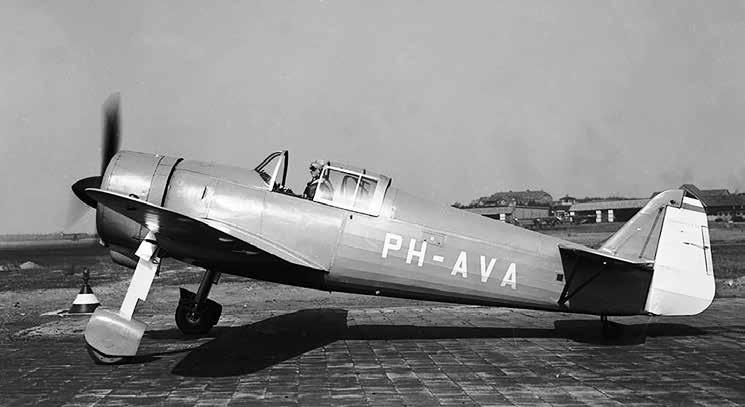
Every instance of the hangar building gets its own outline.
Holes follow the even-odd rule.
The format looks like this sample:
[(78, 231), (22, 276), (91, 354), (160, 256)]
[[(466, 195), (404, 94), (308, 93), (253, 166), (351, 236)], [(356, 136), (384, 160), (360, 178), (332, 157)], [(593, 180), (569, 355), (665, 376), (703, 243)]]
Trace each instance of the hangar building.
[(650, 199), (632, 199), (628, 200), (598, 201), (576, 203), (570, 207), (569, 212), (571, 221), (575, 223), (585, 223), (592, 222), (596, 223), (607, 222), (626, 222), (648, 203)]
[(550, 211), (548, 207), (520, 206), (494, 206), (490, 207), (463, 208), (467, 211), (491, 218), (510, 223), (517, 219), (531, 219), (548, 217)]
[(716, 189), (702, 190), (691, 184), (683, 184), (680, 188), (689, 192), (700, 199), (705, 206), (708, 220), (716, 222), (741, 221), (745, 221), (745, 194), (732, 194), (726, 189)]

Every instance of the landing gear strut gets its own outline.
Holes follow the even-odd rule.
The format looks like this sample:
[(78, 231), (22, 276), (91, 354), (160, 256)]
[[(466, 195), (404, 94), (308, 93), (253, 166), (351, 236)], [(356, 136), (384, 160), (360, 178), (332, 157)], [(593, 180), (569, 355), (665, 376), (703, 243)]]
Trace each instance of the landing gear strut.
[(197, 334), (205, 334), (218, 322), (222, 310), (222, 306), (216, 302), (208, 299), (209, 292), (212, 286), (219, 277), (219, 273), (212, 270), (206, 270), (196, 294), (180, 287), (180, 299), (175, 314), (175, 320), (178, 327), (182, 333), (190, 335)]
[(114, 364), (123, 362), (135, 356), (147, 325), (133, 316), (137, 303), (146, 299), (152, 282), (160, 267), (159, 249), (155, 235), (149, 231), (135, 253), (139, 260), (119, 311), (97, 307), (87, 324), (84, 336), (89, 354), (96, 364)]
[(602, 330), (602, 334), (604, 338), (609, 339), (618, 338), (621, 333), (621, 325), (608, 321), (607, 315), (601, 315)]

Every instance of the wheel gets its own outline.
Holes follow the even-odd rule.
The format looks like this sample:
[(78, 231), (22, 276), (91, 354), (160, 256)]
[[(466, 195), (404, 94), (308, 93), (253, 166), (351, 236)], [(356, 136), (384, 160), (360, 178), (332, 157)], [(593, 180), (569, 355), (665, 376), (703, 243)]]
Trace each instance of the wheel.
[(198, 311), (194, 313), (195, 303), (189, 299), (181, 299), (175, 313), (175, 320), (178, 327), (182, 333), (191, 335), (196, 334), (205, 334), (217, 323), (220, 317), (222, 308), (221, 305), (211, 300), (207, 300), (205, 304)]
[(102, 353), (97, 350), (90, 345), (86, 344), (86, 348), (89, 355), (94, 362), (95, 363), (101, 365), (112, 365), (119, 364), (127, 360), (129, 357), (119, 356), (109, 356)]

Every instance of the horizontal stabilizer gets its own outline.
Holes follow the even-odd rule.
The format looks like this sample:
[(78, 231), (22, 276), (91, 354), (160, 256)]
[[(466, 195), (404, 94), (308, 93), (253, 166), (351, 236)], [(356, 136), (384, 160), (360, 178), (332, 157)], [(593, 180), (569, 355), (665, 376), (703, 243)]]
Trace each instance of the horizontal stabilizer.
[(618, 264), (630, 266), (636, 268), (653, 271), (654, 261), (640, 259), (632, 260), (612, 255), (608, 253), (582, 246), (572, 246), (563, 244), (559, 244), (560, 251), (574, 254), (574, 255), (586, 258), (600, 262), (610, 262)]
[(640, 259), (631, 260), (579, 245), (567, 244), (558, 244), (561, 255), (564, 275), (566, 283), (558, 301), (558, 304), (572, 311), (605, 315), (635, 315), (643, 313), (649, 285), (653, 274), (653, 262)]

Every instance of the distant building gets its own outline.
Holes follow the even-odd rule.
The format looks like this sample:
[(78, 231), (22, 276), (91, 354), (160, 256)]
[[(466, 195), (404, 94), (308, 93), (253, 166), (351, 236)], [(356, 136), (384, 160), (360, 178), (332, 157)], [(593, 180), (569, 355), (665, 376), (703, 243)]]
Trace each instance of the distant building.
[(535, 191), (527, 190), (525, 191), (517, 191), (497, 192), (489, 196), (481, 197), (464, 206), (460, 206), (462, 209), (494, 219), (516, 224), (520, 221), (530, 221), (530, 225), (536, 219), (549, 217), (551, 213), (551, 207), (553, 200), (552, 196), (546, 192), (541, 190)]
[(571, 220), (576, 223), (581, 223), (622, 222), (626, 222), (648, 203), (650, 199), (630, 199), (626, 200), (598, 201), (576, 203), (570, 207), (569, 212)]
[(541, 190), (535, 191), (528, 190), (524, 191), (517, 191), (497, 192), (489, 196), (481, 197), (471, 202), (467, 207), (485, 207), (508, 206), (541, 206), (550, 207), (553, 201), (552, 196), (546, 192)]
[(541, 218), (548, 217), (550, 213), (550, 209), (546, 207), (516, 206), (493, 206), (489, 207), (485, 207), (463, 208), (470, 212), (494, 219), (510, 223), (513, 223), (517, 220)]
[(569, 219), (570, 207), (576, 203), (577, 199), (568, 195), (567, 195), (552, 203), (552, 211), (553, 215), (560, 219), (564, 220)]
[(701, 200), (706, 210), (708, 221), (745, 221), (745, 194), (732, 194), (726, 189), (716, 189), (702, 190), (691, 184), (683, 184), (680, 188), (687, 191)]
[(568, 195), (565, 196), (559, 199), (558, 204), (558, 205), (565, 206), (570, 206), (576, 203), (577, 199)]

